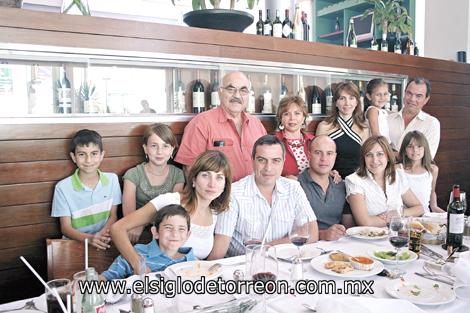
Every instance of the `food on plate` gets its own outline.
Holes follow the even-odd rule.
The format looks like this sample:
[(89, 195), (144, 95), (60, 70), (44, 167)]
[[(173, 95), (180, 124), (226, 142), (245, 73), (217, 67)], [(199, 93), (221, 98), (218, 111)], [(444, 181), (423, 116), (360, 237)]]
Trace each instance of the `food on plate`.
[(367, 230), (363, 230), (357, 233), (357, 235), (365, 237), (380, 237), (386, 235), (386, 231), (384, 230), (376, 231), (378, 230), (369, 230), (365, 229)]
[(184, 268), (178, 270), (178, 275), (185, 277), (192, 278), (196, 278), (204, 276), (210, 276), (215, 274), (220, 271), (220, 267), (216, 267), (212, 269), (210, 269), (211, 265), (213, 265), (212, 263), (198, 262), (192, 265), (192, 266)]
[(339, 252), (334, 252), (329, 255), (329, 258), (334, 261), (341, 261), (348, 262), (350, 258), (350, 256), (342, 252), (337, 251)]
[(374, 266), (374, 260), (368, 257), (362, 256), (354, 256), (350, 258), (350, 261), (353, 267), (359, 270), (370, 271)]
[(420, 221), (414, 220), (409, 224), (409, 225), (412, 230), (417, 231), (422, 231), (426, 230), (425, 226), (423, 226), (423, 225)]
[(426, 231), (432, 234), (432, 235), (436, 235), (440, 233), (443, 228), (444, 225), (441, 225), (440, 223), (429, 221), (423, 221), (422, 224)]
[[(391, 260), (395, 260), (396, 256), (396, 252), (394, 251), (375, 251), (374, 254), (377, 258)], [(398, 255), (398, 260), (407, 260), (411, 258), (411, 254), (407, 251), (404, 251), (404, 252)]]
[(338, 261), (330, 261), (324, 264), (326, 269), (329, 269), (337, 273), (342, 274), (349, 272), (354, 270), (354, 269), (350, 262)]

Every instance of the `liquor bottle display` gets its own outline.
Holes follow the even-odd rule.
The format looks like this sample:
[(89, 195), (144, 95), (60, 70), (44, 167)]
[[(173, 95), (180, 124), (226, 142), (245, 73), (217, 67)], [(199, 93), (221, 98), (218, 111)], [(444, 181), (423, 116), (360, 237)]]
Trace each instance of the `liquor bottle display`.
[(340, 21), (339, 22), (339, 18), (337, 15), (334, 27), (335, 32), (337, 32), (341, 30)]
[(285, 18), (282, 25), (282, 37), (284, 38), (288, 38), (292, 39), (294, 35), (293, 34), (292, 30), (293, 24), (291, 20), (289, 18), (289, 9), (286, 9), (285, 12)]
[(183, 113), (187, 110), (186, 109), (185, 95), (186, 96), (185, 86), (181, 78), (181, 70), (179, 69), (175, 69), (175, 79), (173, 91), (173, 112), (176, 113)]
[(312, 91), (310, 105), (308, 109), (309, 113), (315, 114), (317, 115), (322, 114), (321, 95), (320, 90), (318, 86), (314, 85)]
[(303, 30), (302, 17), (299, 4), (296, 4), (295, 11), (293, 26), (294, 39), (299, 40), (303, 40), (304, 35), (303, 34)]
[(307, 103), (306, 98), (306, 94), (303, 81), (303, 77), (299, 75), (298, 78), (298, 84), (297, 95), (306, 103)]
[(380, 49), (380, 51), (388, 52), (388, 48), (387, 35), (388, 34), (384, 33), (382, 35), (382, 39)]
[(219, 106), (220, 106), (219, 88), (218, 71), (215, 71), (213, 74), (213, 80), (211, 84), (210, 104), (210, 108), (215, 108)]
[(282, 75), (281, 80), (280, 93), (279, 98), (279, 102), (285, 97), (286, 97), (288, 93), (288, 89), (285, 82), (285, 79)]
[(272, 23), (270, 19), (269, 13), (269, 9), (267, 9), (266, 12), (266, 18), (263, 25), (263, 35), (267, 36), (271, 36), (273, 35), (272, 33), (273, 27)]
[(405, 54), (409, 55), (413, 55), (414, 53), (414, 44), (411, 38), (411, 34), (409, 34), (408, 37), (406, 44), (406, 49)]
[(414, 44), (414, 54), (413, 52), (414, 56), (419, 56), (419, 49), (416, 42)]
[(250, 75), (248, 75), (248, 79), (250, 83), (250, 92), (248, 100), (248, 103), (246, 111), (251, 114), (257, 113), (256, 112), (256, 98), (254, 89), (252, 83)]
[(392, 91), (390, 96), (391, 98), (391, 112), (398, 112), (399, 108), (398, 97), (396, 90), (396, 88), (395, 84), (392, 84)]
[(371, 41), (371, 46), (370, 50), (377, 51), (378, 51), (378, 44), (374, 37)]
[(333, 104), (333, 96), (332, 91), (331, 84), (328, 84), (324, 91), (325, 95), (325, 103), (326, 101), (325, 110), (325, 114), (328, 115), (332, 112)]
[(361, 109), (364, 113), (364, 97), (365, 95), (364, 90), (364, 86), (363, 81), (359, 81), (358, 84), (359, 93), (360, 97), (360, 103)]
[(462, 248), (464, 227), (465, 223), (464, 214), (465, 209), (460, 199), (460, 185), (453, 185), (453, 198), (452, 202), (448, 205), (447, 212), (447, 229), (446, 248), (452, 247), (452, 249), (458, 248)]
[(279, 14), (279, 10), (276, 10), (276, 17), (273, 23), (273, 33), (272, 31), (273, 37), (282, 38), (282, 31), (283, 27)]
[[(105, 301), (102, 295), (98, 294), (94, 289), (91, 293), (84, 293), (82, 297), (82, 313), (106, 313), (105, 305)], [(86, 280), (90, 282), (98, 280), (98, 275), (93, 267), (86, 268)]]
[(196, 72), (196, 81), (193, 86), (192, 91), (192, 97), (193, 113), (200, 113), (204, 111), (205, 109), (205, 100), (204, 87), (200, 79), (200, 73), (198, 69)]
[(273, 105), (272, 92), (270, 87), (268, 83), (268, 76), (269, 75), (265, 74), (264, 81), (262, 89), (262, 97), (261, 95), (262, 101), (262, 113), (268, 114), (272, 114), (273, 112)]
[(397, 32), (397, 37), (395, 43), (394, 49), (394, 53), (398, 54), (402, 54), (401, 45), (401, 41), (400, 36)]
[(256, 24), (256, 34), (259, 35), (263, 35), (264, 23), (262, 17), (262, 10), (259, 10), (259, 18), (257, 23)]
[(354, 23), (352, 18), (351, 18), (349, 23), (349, 27), (347, 39), (347, 45), (348, 47), (357, 48), (357, 39), (356, 34), (354, 28)]
[(307, 13), (306, 13), (302, 11), (302, 18), (303, 36), (303, 40), (305, 41), (309, 41), (310, 26), (309, 26), (307, 17)]
[(60, 80), (57, 81), (57, 97), (58, 101), (57, 110), (58, 113), (68, 114), (72, 113), (72, 108), (71, 85), (69, 80), (66, 75), (65, 66), (60, 69)]

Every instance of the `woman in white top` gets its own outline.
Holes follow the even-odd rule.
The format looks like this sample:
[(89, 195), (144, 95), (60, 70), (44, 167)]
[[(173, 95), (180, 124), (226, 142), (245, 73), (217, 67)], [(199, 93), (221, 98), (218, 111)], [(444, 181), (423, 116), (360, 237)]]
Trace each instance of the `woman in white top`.
[(367, 139), (361, 147), (361, 156), (359, 169), (354, 173), (348, 176), (345, 181), (348, 201), (357, 225), (363, 226), (386, 226), (386, 212), (388, 208), (401, 208), (402, 205), (406, 206), (404, 213), (405, 216), (421, 216), (424, 211), (422, 206), (417, 198), (410, 189), (406, 178), (403, 171), (395, 169), (394, 155), (385, 137), (381, 136), (374, 136)]
[(366, 93), (365, 104), (366, 106), (365, 117), (368, 123), (370, 131), (372, 136), (384, 136), (390, 144), (389, 127), (387, 117), (388, 114), (384, 107), (389, 100), (390, 94), (388, 88), (388, 84), (382, 79), (373, 79), (369, 81), (366, 87)]
[(410, 131), (405, 136), (400, 147), (399, 156), (401, 163), (400, 165), (404, 170), (409, 182), (410, 188), (420, 201), (424, 208), (425, 212), (431, 212), (429, 211), (442, 213), (446, 212), (437, 206), (437, 198), (435, 188), (438, 175), (438, 167), (434, 164), (430, 151), (428, 142), (424, 134), (418, 131)]
[(134, 269), (134, 273), (138, 273), (139, 256), (131, 244), (127, 233), (134, 228), (147, 224), (152, 221), (157, 210), (169, 204), (181, 204), (189, 212), (191, 219), (191, 234), (184, 246), (192, 247), (196, 258), (205, 259), (213, 248), (213, 236), (217, 215), (227, 209), (230, 201), (231, 183), (232, 177), (230, 168), (227, 158), (222, 152), (214, 151), (206, 151), (197, 158), (189, 170), (186, 185), (182, 192), (164, 194), (157, 197), (144, 206), (115, 223), (111, 231), (113, 241), (121, 253), (128, 261)]

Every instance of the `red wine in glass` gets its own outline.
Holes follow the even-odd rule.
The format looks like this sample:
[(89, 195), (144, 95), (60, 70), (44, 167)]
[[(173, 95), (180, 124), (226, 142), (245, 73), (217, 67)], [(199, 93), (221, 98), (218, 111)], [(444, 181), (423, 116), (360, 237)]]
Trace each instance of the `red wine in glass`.
[(407, 245), (408, 241), (408, 239), (407, 237), (399, 236), (393, 236), (389, 237), (389, 240), (392, 245), (393, 246), (397, 249), (401, 248)]
[(308, 238), (309, 237), (295, 236), (290, 238), (291, 243), (298, 247), (300, 247), (304, 245), (307, 242)]
[[(277, 276), (273, 273), (269, 272), (261, 272), (253, 275), (253, 277), (252, 277), (254, 281), (261, 281), (265, 283), (269, 281), (276, 281)], [(271, 292), (273, 290), (267, 290)]]

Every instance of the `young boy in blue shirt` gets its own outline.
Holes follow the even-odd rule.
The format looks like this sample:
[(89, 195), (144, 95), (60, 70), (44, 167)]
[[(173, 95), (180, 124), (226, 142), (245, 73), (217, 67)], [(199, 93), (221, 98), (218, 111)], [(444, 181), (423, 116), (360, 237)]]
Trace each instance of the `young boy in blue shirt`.
[(110, 227), (117, 219), (117, 205), (121, 204), (121, 191), (117, 175), (113, 173), (100, 172), (99, 168), (104, 156), (102, 137), (94, 130), (82, 129), (76, 133), (72, 139), (70, 156), (77, 167), (74, 174), (58, 182), (55, 188), (52, 206), (52, 212), (51, 216), (60, 218), (61, 231), (64, 236), (71, 239), (83, 241), (88, 237), (89, 243), (99, 249), (105, 250), (110, 247)]
[[(138, 244), (134, 246), (137, 252), (145, 261), (147, 267), (146, 272), (149, 270), (152, 272), (161, 271), (171, 265), (182, 262), (196, 260), (191, 247), (182, 247), (189, 236), (190, 232), (190, 217), (186, 210), (180, 205), (173, 204), (161, 208), (157, 213), (151, 231), (154, 239), (148, 244)], [(133, 269), (123, 256), (119, 255), (115, 260), (108, 270), (102, 273), (101, 278), (108, 280), (125, 278), (133, 274)]]

